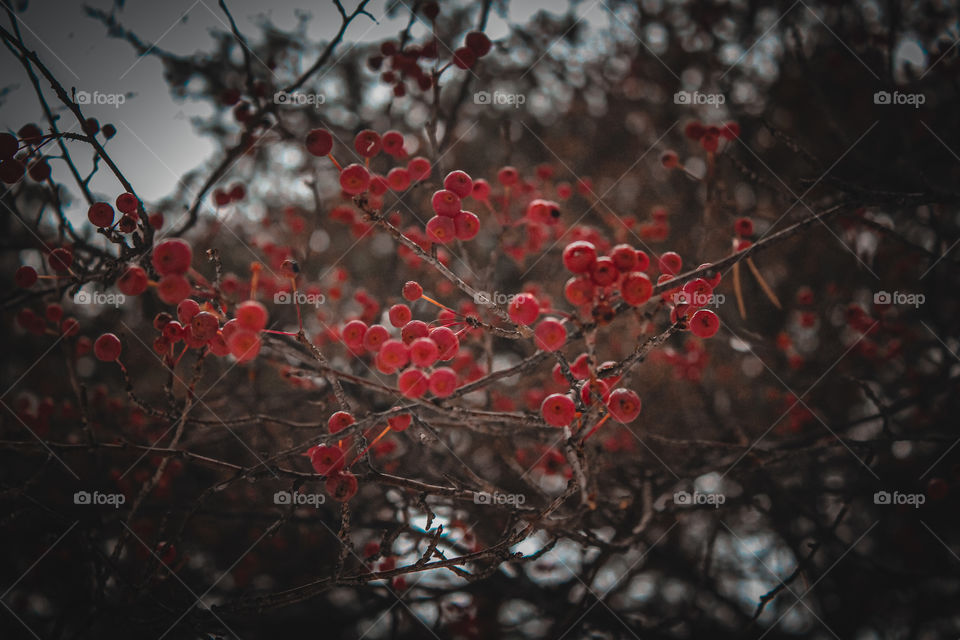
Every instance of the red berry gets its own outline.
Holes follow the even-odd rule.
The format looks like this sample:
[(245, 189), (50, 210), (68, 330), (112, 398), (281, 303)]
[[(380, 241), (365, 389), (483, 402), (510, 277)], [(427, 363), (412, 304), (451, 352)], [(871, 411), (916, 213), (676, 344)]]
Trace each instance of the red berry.
[(555, 351), (561, 348), (565, 344), (567, 337), (567, 332), (564, 324), (553, 318), (546, 318), (537, 325), (535, 332), (535, 343), (538, 348), (547, 351)]
[(607, 408), (614, 419), (625, 424), (631, 422), (638, 416), (641, 411), (641, 401), (637, 394), (631, 390), (623, 388), (618, 388), (611, 392), (605, 401)]
[(351, 164), (343, 169), (340, 175), (340, 185), (344, 192), (350, 195), (358, 195), (366, 191), (370, 183), (370, 173), (363, 165), (357, 164)]
[(429, 387), (429, 383), (425, 374), (418, 369), (407, 369), (398, 377), (398, 388), (403, 396), (410, 398), (418, 398), (424, 395), (427, 391)]
[(596, 285), (601, 286), (606, 286), (611, 284), (617, 280), (619, 273), (616, 265), (610, 257), (599, 257), (594, 263), (591, 269), (591, 278)]
[(453, 359), (458, 353), (460, 346), (459, 341), (455, 333), (447, 327), (437, 327), (430, 332), (429, 336), (436, 344), (439, 350), (439, 359), (444, 361)]
[(268, 316), (265, 306), (259, 302), (254, 300), (246, 300), (238, 305), (235, 311), (235, 317), (240, 328), (250, 331), (257, 332), (262, 330), (266, 327)]
[(689, 319), (689, 327), (691, 332), (698, 337), (703, 338), (709, 338), (717, 333), (720, 324), (718, 316), (712, 311), (705, 309), (698, 309)]
[(636, 250), (636, 255), (637, 261), (635, 266), (632, 270), (639, 271), (646, 271), (650, 264), (650, 260), (648, 255), (644, 251), (640, 250)]
[(614, 247), (611, 251), (610, 256), (619, 272), (623, 273), (634, 270), (637, 265), (637, 251), (627, 244), (621, 244)]
[(753, 235), (754, 231), (754, 225), (752, 219), (745, 217), (739, 217), (734, 224), (734, 230), (737, 235), (743, 237), (748, 237)]
[(490, 195), (490, 185), (485, 179), (478, 179), (473, 182), (473, 185), (471, 195), (475, 200), (482, 202), (488, 200)]
[(589, 303), (593, 300), (596, 288), (591, 279), (584, 276), (574, 276), (567, 280), (564, 289), (564, 295), (568, 302), (573, 305), (578, 307)]
[(522, 293), (514, 296), (507, 308), (509, 316), (514, 323), (526, 325), (530, 325), (536, 320), (540, 313), (539, 303), (533, 295), (528, 293)]
[(355, 418), (349, 412), (343, 411), (337, 411), (328, 418), (328, 429), (330, 434), (335, 434), (345, 429), (355, 423)]
[(138, 206), (137, 198), (132, 193), (123, 193), (116, 198), (116, 208), (121, 212), (127, 214), (133, 214), (137, 212)]
[(460, 211), (454, 219), (455, 234), (458, 239), (465, 241), (471, 240), (479, 233), (480, 227), (480, 220), (476, 215), (468, 211)]
[(219, 329), (219, 319), (213, 314), (206, 311), (201, 311), (193, 316), (190, 323), (192, 332), (192, 337), (198, 342), (206, 343), (214, 337)]
[(380, 347), (389, 339), (389, 332), (383, 325), (375, 324), (368, 327), (364, 335), (362, 344), (368, 351), (375, 352), (379, 351)]
[(351, 499), (358, 491), (358, 480), (350, 471), (342, 471), (326, 477), (325, 485), (326, 491), (330, 494), (331, 498), (338, 502), (345, 502)]
[(596, 248), (591, 242), (583, 241), (576, 241), (567, 245), (563, 252), (563, 262), (565, 267), (573, 273), (586, 273), (590, 271), (597, 259), (597, 253)]
[(234, 331), (227, 339), (227, 345), (232, 355), (240, 362), (246, 362), (252, 360), (258, 355), (261, 345), (260, 337), (256, 332), (240, 328)]
[(387, 183), (391, 190), (398, 191), (398, 192), (407, 190), (411, 183), (411, 178), (409, 173), (406, 169), (399, 167), (395, 167), (389, 171), (386, 177)]
[(501, 185), (505, 187), (509, 187), (515, 185), (519, 182), (519, 174), (516, 168), (511, 166), (507, 166), (500, 169), (497, 174), (497, 178)]
[(428, 337), (421, 337), (412, 341), (409, 346), (409, 357), (411, 362), (415, 365), (422, 368), (430, 367), (439, 359), (440, 352), (436, 342)]
[(653, 285), (648, 276), (640, 271), (634, 271), (627, 274), (624, 278), (620, 286), (620, 294), (624, 301), (633, 306), (637, 306), (643, 304), (652, 297)]
[(465, 42), (466, 47), (472, 50), (477, 57), (484, 57), (491, 49), (492, 45), (490, 40), (484, 33), (477, 31), (471, 31), (466, 35)]
[(547, 424), (557, 427), (563, 427), (569, 425), (573, 420), (575, 416), (575, 404), (569, 395), (554, 393), (546, 397), (543, 401), (540, 408), (541, 414)]
[(6, 160), (12, 158), (17, 153), (19, 146), (17, 138), (9, 133), (0, 133), (0, 160)]
[(406, 154), (404, 147), (404, 140), (403, 135), (398, 131), (393, 130), (385, 132), (381, 139), (383, 151), (394, 158), (403, 158)]
[(47, 261), (50, 268), (59, 273), (64, 273), (69, 271), (73, 261), (73, 255), (71, 249), (64, 247), (60, 247), (50, 252), (47, 257)]
[(427, 337), (429, 334), (429, 328), (425, 322), (418, 320), (414, 320), (406, 324), (401, 331), (401, 338), (404, 343), (408, 345), (419, 338)]
[(329, 475), (338, 472), (344, 467), (346, 460), (345, 453), (340, 447), (327, 445), (322, 445), (312, 448), (310, 454), (310, 460), (315, 472), (321, 475)]
[(326, 156), (331, 152), (333, 144), (333, 138), (330, 132), (324, 129), (314, 129), (309, 132), (305, 140), (305, 144), (308, 152), (315, 156)]
[(420, 299), (423, 294), (423, 290), (421, 285), (414, 281), (407, 281), (404, 285), (402, 291), (403, 298), (411, 302)]
[(148, 288), (148, 277), (146, 271), (138, 266), (134, 265), (127, 268), (118, 280), (117, 283), (118, 288), (124, 295), (135, 296), (142, 294)]
[(106, 362), (114, 361), (119, 358), (121, 351), (121, 343), (118, 337), (112, 333), (105, 333), (98, 338), (94, 344), (94, 353), (97, 359)]
[(181, 275), (177, 274), (170, 274), (162, 277), (157, 286), (157, 296), (164, 302), (168, 304), (177, 304), (185, 298), (189, 296), (192, 291), (192, 287), (187, 279)]
[(392, 430), (398, 432), (405, 431), (410, 425), (412, 421), (412, 415), (408, 413), (392, 417), (388, 419), (388, 423)]
[(740, 127), (738, 123), (734, 122), (728, 122), (721, 127), (720, 134), (723, 137), (730, 140), (740, 137)]
[(426, 228), (426, 232), (429, 239), (439, 244), (446, 244), (453, 241), (456, 237), (456, 228), (453, 218), (445, 216), (436, 215), (427, 222)]
[(192, 260), (192, 251), (190, 245), (182, 239), (172, 238), (163, 241), (156, 245), (151, 256), (151, 261), (154, 268), (160, 275), (177, 274), (184, 274), (189, 270)]
[(39, 182), (44, 182), (51, 176), (51, 167), (45, 158), (39, 158), (30, 163), (27, 170), (32, 180)]
[(359, 132), (354, 139), (354, 146), (358, 154), (363, 157), (371, 158), (377, 155), (380, 151), (382, 147), (382, 141), (380, 135), (374, 131), (367, 129)]
[(392, 373), (407, 365), (410, 360), (410, 352), (408, 346), (399, 340), (393, 339), (389, 339), (381, 345), (377, 357), (384, 368), (388, 369), (387, 373)]
[(409, 307), (404, 304), (397, 304), (390, 307), (388, 314), (390, 322), (395, 328), (401, 328), (409, 322), (412, 318), (412, 313)]
[(193, 317), (200, 312), (200, 307), (198, 302), (192, 299), (184, 299), (177, 306), (177, 318), (180, 323), (185, 326), (190, 323)]
[(432, 197), (431, 203), (433, 209), (437, 215), (453, 218), (461, 211), (461, 198), (451, 190), (443, 189), (435, 192)]
[(469, 69), (473, 67), (477, 60), (477, 56), (475, 52), (468, 47), (460, 47), (454, 51), (453, 61), (456, 66), (462, 69)]
[(429, 376), (429, 389), (434, 396), (442, 398), (448, 397), (457, 389), (457, 377), (455, 372), (450, 367), (439, 367)]
[(678, 155), (674, 150), (666, 150), (661, 156), (660, 160), (663, 167), (669, 169), (676, 169), (680, 166)]
[(418, 156), (411, 159), (407, 166), (407, 170), (409, 173), (412, 180), (417, 181), (422, 181), (429, 177), (431, 172), (431, 166), (428, 159), (420, 156)]
[(668, 251), (661, 255), (658, 260), (658, 269), (662, 274), (675, 275), (679, 273), (682, 267), (682, 258), (676, 252)]
[(341, 338), (346, 345), (354, 350), (359, 350), (363, 345), (363, 338), (367, 330), (367, 324), (360, 320), (352, 320), (344, 325), (341, 331)]
[(30, 288), (38, 279), (38, 275), (36, 270), (32, 267), (24, 265), (19, 267), (15, 273), (14, 280), (16, 285), (21, 288)]
[(694, 121), (689, 123), (685, 126), (684, 133), (687, 138), (693, 140), (698, 140), (703, 137), (703, 136), (706, 131), (705, 127), (700, 122)]
[(459, 170), (454, 170), (445, 177), (443, 185), (444, 189), (454, 193), (460, 198), (464, 198), (472, 193), (473, 186), (473, 182), (470, 176), (466, 173)]
[(32, 144), (39, 142), (43, 136), (43, 131), (35, 124), (29, 123), (22, 126), (18, 131), (18, 137), (25, 142)]
[(14, 158), (8, 158), (0, 162), (0, 181), (12, 185), (19, 181), (23, 176), (25, 172), (25, 166), (18, 160)]

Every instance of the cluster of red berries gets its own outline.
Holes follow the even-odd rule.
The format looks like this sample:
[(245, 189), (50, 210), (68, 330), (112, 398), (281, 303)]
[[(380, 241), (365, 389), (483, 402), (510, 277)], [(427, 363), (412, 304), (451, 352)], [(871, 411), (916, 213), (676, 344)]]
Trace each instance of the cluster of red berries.
[[(51, 176), (51, 168), (46, 158), (41, 155), (40, 148), (55, 138), (46, 136), (37, 124), (27, 123), (19, 129), (16, 136), (5, 132), (0, 133), (0, 181), (11, 185), (18, 182), (26, 175), (36, 182), (44, 182)], [(84, 132), (92, 137), (101, 131), (106, 139), (112, 138), (116, 133), (115, 126), (108, 124), (101, 128), (96, 118), (88, 118), (83, 125)]]
[(214, 189), (212, 196), (217, 207), (221, 207), (226, 206), (232, 203), (242, 201), (246, 195), (246, 187), (241, 183), (235, 183), (226, 189), (218, 188)]
[(732, 141), (740, 136), (740, 127), (738, 123), (734, 122), (729, 122), (719, 126), (713, 125), (706, 125), (698, 121), (692, 121), (685, 126), (684, 134), (688, 139), (699, 142), (702, 148), (709, 153), (717, 152), (720, 144), (720, 140)]
[[(698, 121), (692, 121), (686, 125), (684, 132), (685, 137), (700, 144), (701, 148), (712, 155), (719, 150), (721, 140), (732, 141), (740, 136), (740, 125), (735, 122), (730, 122), (719, 125), (706, 125)], [(679, 169), (683, 168), (676, 151), (668, 150), (661, 154), (660, 159), (662, 166), (668, 169)]]
[[(95, 202), (89, 207), (87, 216), (89, 221), (96, 227), (103, 229), (117, 230), (123, 233), (131, 233), (136, 229), (141, 208), (141, 204), (132, 193), (122, 193), (115, 199), (116, 209), (123, 215), (115, 222), (116, 216), (113, 206), (106, 202)], [(160, 212), (149, 215), (148, 222), (156, 229), (162, 228), (163, 222), (163, 216)]]
[[(441, 57), (440, 44), (433, 34), (429, 40), (421, 44), (408, 44), (401, 49), (399, 44), (393, 41), (386, 41), (381, 43), (378, 54), (371, 56), (367, 59), (368, 68), (374, 72), (380, 72), (380, 81), (393, 86), (393, 95), (399, 98), (407, 94), (407, 82), (422, 91), (428, 91), (434, 85), (435, 77), (422, 64), (429, 65)], [(450, 63), (462, 69), (469, 69), (475, 66), (478, 60), (489, 53), (493, 44), (483, 32), (471, 31), (465, 36), (464, 45), (453, 51)], [(429, 2), (423, 8), (424, 15), (432, 22), (436, 20), (439, 10), (437, 3)]]

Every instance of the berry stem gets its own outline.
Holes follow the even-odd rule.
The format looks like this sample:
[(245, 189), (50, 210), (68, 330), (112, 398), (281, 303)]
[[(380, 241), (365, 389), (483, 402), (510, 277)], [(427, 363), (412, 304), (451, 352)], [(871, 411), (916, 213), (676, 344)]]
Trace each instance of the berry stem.
[(388, 424), (374, 439), (360, 452), (348, 466), (348, 468), (354, 464), (368, 451), (380, 440), (388, 434), (391, 430), (391, 426)]
[(338, 171), (342, 171), (342, 166), (337, 161), (331, 152), (328, 156), (328, 157), (334, 165)]
[(742, 319), (745, 319), (746, 313), (743, 297), (740, 275), (739, 261), (732, 266), (733, 275), (734, 289), (736, 300), (737, 298), (738, 309)]
[(746, 260), (747, 264), (761, 288), (776, 308), (783, 309), (780, 302), (770, 286), (768, 284), (755, 264), (751, 257), (747, 257)]
[(611, 414), (607, 413), (581, 440), (581, 445), (595, 432), (610, 418)]

